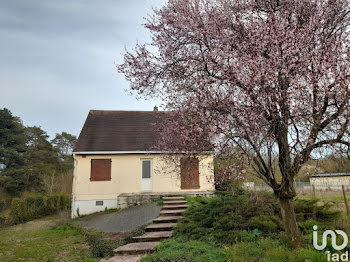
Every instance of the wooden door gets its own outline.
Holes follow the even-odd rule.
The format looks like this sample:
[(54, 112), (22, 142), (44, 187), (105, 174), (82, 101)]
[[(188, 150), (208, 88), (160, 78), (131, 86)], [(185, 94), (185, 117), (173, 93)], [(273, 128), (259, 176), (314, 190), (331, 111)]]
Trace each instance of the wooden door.
[(198, 189), (200, 188), (199, 179), (199, 161), (197, 158), (193, 157), (183, 157), (180, 164), (181, 166), (181, 189)]

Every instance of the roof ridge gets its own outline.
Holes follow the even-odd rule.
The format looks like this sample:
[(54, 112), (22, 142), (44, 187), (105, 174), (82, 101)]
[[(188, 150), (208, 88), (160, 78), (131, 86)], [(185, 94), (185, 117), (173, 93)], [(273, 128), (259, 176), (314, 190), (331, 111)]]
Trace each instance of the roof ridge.
[(146, 110), (102, 110), (94, 109), (90, 109), (89, 111), (90, 113), (99, 112), (171, 112), (169, 111), (162, 111)]

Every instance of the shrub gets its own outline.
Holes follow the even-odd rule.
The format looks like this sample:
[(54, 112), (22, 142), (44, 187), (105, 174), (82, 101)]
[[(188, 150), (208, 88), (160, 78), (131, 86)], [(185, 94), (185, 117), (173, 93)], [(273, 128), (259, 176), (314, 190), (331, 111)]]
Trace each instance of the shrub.
[(91, 243), (89, 243), (90, 247), (93, 257), (99, 258), (113, 256), (114, 254), (114, 246), (116, 245), (109, 240), (99, 239), (97, 239)]
[(51, 214), (56, 212), (64, 208), (60, 208), (59, 197), (58, 195), (49, 195), (46, 199), (46, 207), (44, 212), (48, 214)]
[(8, 220), (7, 217), (3, 216), (0, 215), (0, 228), (2, 226), (6, 226), (8, 224)]
[(1, 199), (0, 202), (0, 212), (2, 212), (5, 208), (5, 204), (6, 204), (5, 200)]
[(66, 198), (67, 196), (63, 194), (59, 194), (58, 196), (57, 194), (57, 209), (58, 207), (61, 211), (62, 210), (66, 209), (68, 205), (67, 205), (66, 201), (67, 203)]
[[(185, 213), (185, 218), (181, 220), (178, 226), (174, 231), (174, 235), (183, 237), (189, 240), (207, 240), (216, 242), (220, 245), (227, 244), (232, 244), (241, 241), (245, 238), (250, 239), (258, 239), (254, 234), (250, 235), (250, 232), (260, 232), (261, 237), (272, 236), (276, 235), (283, 230), (283, 224), (280, 211), (280, 205), (278, 201), (271, 193), (261, 192), (248, 192), (238, 189), (233, 192), (219, 192), (219, 196), (211, 198), (196, 197), (187, 199), (190, 206)], [(330, 204), (319, 205), (318, 201), (311, 200), (298, 200), (295, 202), (296, 214), (303, 233), (310, 234), (313, 226), (316, 222), (321, 225), (330, 222), (334, 223), (334, 219), (339, 215), (339, 212), (330, 210), (331, 206)], [(313, 219), (307, 223), (299, 221), (307, 221)]]
[(114, 251), (113, 250), (124, 243), (124, 241), (119, 242), (119, 243), (112, 240), (103, 239), (101, 233), (93, 230), (84, 228), (75, 224), (71, 224), (70, 227), (73, 228), (81, 234), (83, 235), (90, 248), (93, 257), (98, 258), (109, 257), (114, 255)]
[(36, 196), (34, 199), (34, 213), (35, 213), (34, 217), (37, 218), (50, 214), (51, 213), (46, 212), (46, 205), (45, 200), (43, 196)]
[(10, 216), (13, 223), (22, 223), (33, 219), (42, 217), (48, 215), (54, 214), (61, 210), (65, 209), (69, 206), (70, 198), (69, 196), (61, 194), (51, 194), (46, 197), (39, 195), (29, 195), (21, 199), (17, 198), (12, 199)]
[(239, 241), (247, 241), (245, 242), (256, 241), (262, 234), (262, 232), (257, 229), (253, 229), (255, 230), (249, 231), (245, 230), (239, 231)]
[(178, 257), (176, 258), (155, 258), (150, 261), (152, 262), (198, 262), (195, 260), (184, 257)]
[(265, 233), (275, 232), (282, 228), (283, 226), (279, 217), (272, 215), (273, 216), (261, 215), (260, 216), (252, 217), (249, 221), (250, 227), (258, 229), (264, 232)]
[(27, 221), (27, 213), (24, 207), (25, 206), (23, 202), (18, 198), (13, 198), (11, 204), (11, 209), (10, 216), (13, 223), (21, 223)]
[(175, 235), (184, 237), (188, 239), (199, 240), (205, 240), (210, 239), (221, 244), (231, 244), (241, 240), (241, 236), (240, 231), (245, 230), (248, 232), (257, 229), (264, 235), (268, 233), (276, 233), (282, 231), (282, 224), (280, 216), (280, 211), (279, 204), (275, 197), (271, 194), (250, 192), (246, 192), (241, 190), (238, 190), (232, 193), (221, 193), (220, 197), (208, 198), (197, 197), (188, 199), (190, 206), (186, 212), (185, 217), (175, 230)]

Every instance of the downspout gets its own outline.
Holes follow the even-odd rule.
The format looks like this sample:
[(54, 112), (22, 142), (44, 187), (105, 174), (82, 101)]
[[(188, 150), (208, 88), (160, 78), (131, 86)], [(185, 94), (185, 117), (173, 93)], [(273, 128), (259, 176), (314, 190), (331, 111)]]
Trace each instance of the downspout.
[(73, 177), (72, 190), (72, 196), (71, 213), (71, 218), (74, 218), (75, 207), (76, 193), (76, 186), (77, 170), (77, 160), (75, 156), (75, 153), (73, 153), (74, 165)]

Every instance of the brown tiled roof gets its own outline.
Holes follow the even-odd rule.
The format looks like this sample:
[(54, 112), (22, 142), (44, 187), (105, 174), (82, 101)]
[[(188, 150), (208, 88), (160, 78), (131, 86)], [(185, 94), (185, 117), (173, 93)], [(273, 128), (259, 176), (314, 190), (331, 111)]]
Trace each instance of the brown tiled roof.
[(157, 134), (156, 130), (157, 123), (165, 119), (165, 118), (169, 112), (159, 111), (113, 111), (91, 110), (88, 115), (73, 152), (87, 152), (110, 151), (152, 151), (154, 146), (155, 146)]

